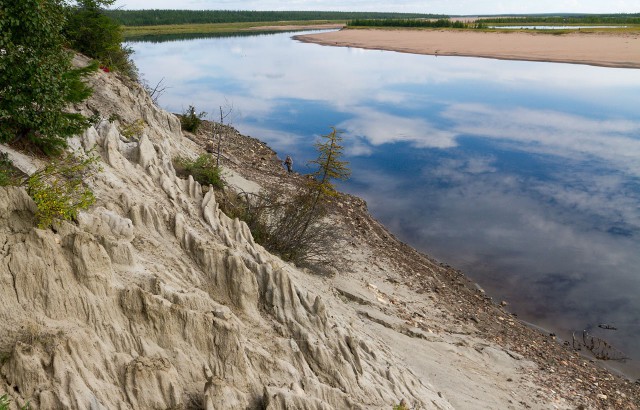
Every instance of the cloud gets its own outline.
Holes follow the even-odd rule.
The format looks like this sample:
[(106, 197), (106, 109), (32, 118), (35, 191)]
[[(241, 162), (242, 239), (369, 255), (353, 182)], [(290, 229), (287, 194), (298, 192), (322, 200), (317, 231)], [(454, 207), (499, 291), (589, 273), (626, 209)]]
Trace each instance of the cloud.
[(456, 146), (455, 138), (456, 134), (452, 132), (441, 130), (423, 118), (410, 118), (403, 116), (397, 116), (367, 108), (361, 108), (352, 109), (354, 117), (339, 124), (338, 128), (343, 129), (352, 136), (366, 139), (371, 144), (375, 146), (392, 143), (403, 142), (409, 142), (417, 148), (450, 148)]
[(640, 164), (637, 160), (640, 156), (640, 122), (622, 119), (597, 119), (550, 110), (539, 110), (524, 108), (507, 108), (475, 104), (453, 104), (442, 113), (443, 117), (454, 122), (452, 129), (459, 134), (478, 136), (512, 143), (509, 148), (524, 151), (566, 157), (572, 159), (591, 157), (622, 166), (629, 172), (640, 176)]

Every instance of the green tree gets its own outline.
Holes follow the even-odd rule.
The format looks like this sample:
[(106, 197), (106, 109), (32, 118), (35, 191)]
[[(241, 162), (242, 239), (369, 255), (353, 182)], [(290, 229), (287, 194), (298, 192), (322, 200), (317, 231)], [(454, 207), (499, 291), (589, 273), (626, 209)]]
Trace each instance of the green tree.
[(96, 68), (92, 66), (82, 69), (71, 69), (71, 53), (65, 50), (63, 46), (64, 41), (61, 31), (64, 20), (64, 3), (60, 0), (9, 0), (0, 2), (0, 142), (27, 139), (48, 154), (58, 153), (66, 144), (66, 138), (80, 132), (88, 125), (87, 119), (80, 114), (67, 112), (66, 108), (71, 103), (79, 103), (91, 95), (91, 89), (82, 83), (82, 78)]
[(322, 139), (315, 144), (318, 154), (318, 158), (309, 162), (318, 166), (318, 169), (312, 173), (313, 178), (310, 182), (310, 187), (313, 193), (312, 211), (315, 211), (319, 203), (323, 200), (338, 195), (332, 180), (345, 180), (349, 178), (351, 172), (348, 166), (348, 162), (341, 160), (344, 148), (341, 144), (343, 139), (340, 132), (334, 127), (332, 127), (332, 132), (326, 135), (321, 136)]
[(344, 148), (342, 145), (342, 132), (337, 130), (335, 127), (331, 127), (331, 133), (321, 136), (321, 140), (315, 143), (316, 150), (318, 151), (318, 158), (308, 162), (318, 166), (317, 170), (310, 175), (314, 178), (309, 180), (310, 197), (313, 198), (309, 206), (307, 222), (302, 227), (302, 235), (304, 235), (313, 220), (313, 214), (324, 214), (324, 209), (321, 203), (337, 195), (337, 192), (333, 180), (343, 181), (349, 178), (351, 171), (349, 168), (349, 162), (341, 160)]
[(307, 183), (294, 190), (277, 188), (270, 192), (262, 192), (258, 195), (245, 193), (226, 198), (221, 205), (224, 211), (231, 216), (240, 218), (247, 223), (256, 241), (261, 244), (268, 250), (279, 255), (282, 259), (300, 264), (313, 265), (329, 263), (334, 254), (337, 234), (334, 227), (322, 221), (327, 212), (326, 201), (338, 194), (333, 183), (334, 180), (346, 180), (350, 174), (347, 162), (341, 159), (343, 155), (342, 137), (340, 132), (332, 127), (332, 132), (322, 136), (316, 147), (319, 157), (309, 163), (315, 164), (318, 168)]
[(63, 33), (72, 48), (98, 61), (111, 69), (117, 70), (134, 79), (137, 77), (137, 71), (130, 58), (132, 50), (122, 45), (123, 39), (121, 26), (114, 20), (106, 15), (104, 8), (113, 4), (114, 0), (79, 0), (68, 8), (68, 13)]

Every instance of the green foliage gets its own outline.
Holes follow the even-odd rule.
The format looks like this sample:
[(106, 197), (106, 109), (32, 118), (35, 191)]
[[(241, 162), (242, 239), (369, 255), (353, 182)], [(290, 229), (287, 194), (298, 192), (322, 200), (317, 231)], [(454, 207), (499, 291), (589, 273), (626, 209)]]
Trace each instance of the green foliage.
[(119, 130), (122, 135), (129, 140), (133, 139), (137, 140), (144, 130), (146, 125), (145, 121), (141, 119), (138, 119), (130, 123), (122, 125)]
[(331, 226), (324, 224), (322, 220), (326, 213), (324, 208), (312, 209), (315, 196), (313, 191), (304, 187), (294, 192), (278, 188), (256, 194), (243, 193), (238, 194), (230, 190), (226, 191), (220, 202), (221, 209), (231, 218), (238, 218), (246, 223), (251, 231), (254, 240), (270, 252), (279, 256), (286, 261), (291, 261), (299, 265), (321, 265), (330, 261), (335, 249), (336, 233)]
[(185, 176), (190, 175), (202, 185), (211, 185), (216, 188), (221, 189), (224, 187), (224, 182), (221, 176), (221, 170), (216, 164), (214, 158), (208, 154), (203, 154), (193, 161), (186, 158), (179, 157), (175, 159), (174, 164), (177, 174)]
[(12, 162), (9, 159), (7, 154), (0, 152), (0, 186), (19, 185), (19, 180), (18, 173), (13, 166)]
[(603, 24), (607, 25), (626, 24), (640, 24), (640, 13), (634, 14), (611, 14), (589, 15), (543, 16), (499, 17), (482, 19), (485, 23), (496, 24), (537, 24), (545, 24), (552, 25), (556, 24), (563, 25), (584, 25)]
[(366, 27), (397, 27), (420, 28), (467, 28), (471, 26), (461, 21), (454, 21), (447, 19), (439, 19), (435, 20), (427, 19), (419, 19), (413, 18), (411, 19), (355, 19), (348, 22), (346, 26), (353, 27), (357, 27), (361, 26)]
[(196, 113), (195, 107), (190, 105), (188, 109), (180, 116), (181, 125), (182, 129), (193, 133), (197, 132), (202, 122), (202, 119), (208, 114), (205, 112)]
[(318, 158), (310, 162), (318, 166), (308, 182), (294, 192), (277, 189), (257, 195), (228, 195), (221, 203), (222, 209), (230, 216), (239, 218), (247, 223), (255, 240), (271, 252), (279, 255), (283, 260), (292, 261), (300, 265), (323, 264), (329, 262), (334, 253), (337, 234), (333, 227), (322, 222), (327, 213), (326, 204), (329, 199), (337, 195), (332, 180), (346, 180), (350, 174), (347, 162), (341, 160), (343, 152), (341, 133), (332, 127), (332, 132), (322, 136), (322, 140), (316, 143)]
[(96, 67), (92, 66), (81, 69), (72, 69), (70, 53), (64, 49), (61, 30), (64, 19), (64, 9), (62, 0), (25, 0), (0, 3), (0, 142), (5, 142), (26, 139), (48, 154), (58, 153), (65, 147), (67, 138), (82, 131), (88, 124), (87, 118), (79, 114), (66, 112), (68, 104), (81, 102), (90, 95), (91, 91), (81, 80)]
[(102, 64), (112, 70), (120, 71), (130, 78), (137, 79), (137, 70), (131, 59), (132, 49), (123, 45), (122, 27), (114, 20), (105, 14), (103, 7), (112, 4), (113, 0), (78, 0), (75, 5), (68, 8), (67, 19), (64, 28), (64, 34), (72, 48), (88, 56), (97, 60)]
[(36, 216), (38, 227), (44, 229), (49, 227), (54, 220), (75, 220), (80, 210), (86, 209), (96, 201), (92, 191), (86, 186), (85, 181), (96, 169), (95, 165), (98, 160), (97, 156), (81, 159), (70, 154), (66, 155), (52, 161), (43, 168), (31, 175), (26, 181), (27, 191), (37, 206)]
[(361, 18), (365, 19), (379, 18), (442, 18), (444, 15), (409, 13), (347, 12), (321, 11), (261, 11), (239, 10), (110, 10), (106, 13), (124, 26), (137, 26), (183, 24), (229, 23), (246, 22), (308, 21), (323, 20), (343, 21)]
[(316, 191), (319, 198), (326, 198), (334, 196), (337, 194), (332, 180), (345, 180), (349, 178), (350, 172), (347, 162), (340, 159), (343, 154), (343, 146), (341, 145), (342, 139), (341, 132), (332, 127), (332, 132), (326, 135), (321, 136), (322, 140), (316, 142), (315, 147), (319, 154), (317, 159), (309, 162), (318, 166), (318, 170), (312, 173), (313, 178), (311, 181), (312, 185), (312, 189)]
[[(9, 410), (9, 405), (11, 402), (7, 394), (3, 394), (5, 395), (0, 396), (0, 410)], [(20, 410), (28, 410), (31, 408), (29, 404), (28, 403), (21, 407), (20, 406)]]

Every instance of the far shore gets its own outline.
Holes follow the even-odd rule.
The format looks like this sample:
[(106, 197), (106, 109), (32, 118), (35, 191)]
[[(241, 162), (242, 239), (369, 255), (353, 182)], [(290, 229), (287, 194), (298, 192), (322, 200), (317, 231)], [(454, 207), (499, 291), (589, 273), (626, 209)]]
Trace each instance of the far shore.
[(248, 31), (288, 31), (305, 30), (340, 29), (346, 26), (342, 23), (324, 23), (320, 24), (302, 24), (280, 25), (258, 26), (248, 28), (243, 30)]
[(324, 45), (393, 51), (429, 55), (481, 57), (498, 59), (582, 64), (598, 66), (624, 68), (640, 68), (640, 33), (633, 32), (619, 33), (573, 33), (558, 35), (542, 33), (508, 32), (510, 33), (445, 30), (346, 29), (333, 32), (294, 36), (296, 40)]

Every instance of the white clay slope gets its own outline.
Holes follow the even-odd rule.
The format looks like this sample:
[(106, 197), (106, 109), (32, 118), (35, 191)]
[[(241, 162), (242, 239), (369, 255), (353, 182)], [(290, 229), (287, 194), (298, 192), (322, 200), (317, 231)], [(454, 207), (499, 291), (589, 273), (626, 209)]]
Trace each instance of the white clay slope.
[(7, 391), (14, 402), (29, 402), (32, 409), (238, 409), (242, 408), (293, 409), (388, 409), (403, 398), (415, 408), (446, 409), (453, 407), (425, 380), (421, 380), (386, 347), (348, 324), (353, 319), (325, 304), (325, 298), (309, 289), (303, 274), (255, 244), (246, 225), (221, 213), (212, 190), (206, 193), (196, 181), (177, 178), (170, 159), (176, 155), (197, 156), (194, 145), (182, 136), (178, 118), (155, 107), (139, 87), (127, 87), (112, 75), (100, 73), (92, 79), (96, 93), (82, 110), (97, 109), (103, 112), (117, 112), (125, 123), (142, 117), (148, 125), (139, 141), (126, 141), (115, 124), (104, 119), (70, 144), (81, 156), (92, 150), (101, 157), (102, 170), (91, 184), (98, 201), (88, 212), (82, 213), (77, 224), (62, 222), (47, 230), (35, 229), (34, 204), (22, 188), (0, 188), (0, 393)]

